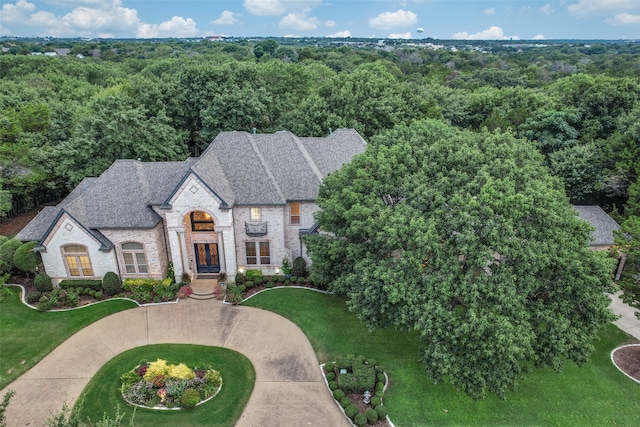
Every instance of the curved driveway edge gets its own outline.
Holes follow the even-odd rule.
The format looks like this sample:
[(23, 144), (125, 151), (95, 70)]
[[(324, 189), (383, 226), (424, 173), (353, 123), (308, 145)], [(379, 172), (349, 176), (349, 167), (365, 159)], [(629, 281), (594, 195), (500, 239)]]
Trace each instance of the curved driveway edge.
[(117, 313), (97, 321), (78, 332), (59, 346), (35, 366), (0, 392), (2, 396), (9, 388), (17, 392), (6, 409), (7, 426), (43, 426), (51, 415), (60, 411), (64, 402), (73, 405), (88, 382), (106, 362), (126, 350), (145, 345), (171, 343), (194, 344), (223, 347), (240, 352), (250, 359), (256, 371), (256, 382), (254, 390), (236, 426), (351, 426), (329, 395), (312, 348), (306, 337), (298, 327), (288, 320), (271, 312), (249, 307), (224, 305), (216, 301), (199, 301), (188, 299), (177, 304), (141, 307)]

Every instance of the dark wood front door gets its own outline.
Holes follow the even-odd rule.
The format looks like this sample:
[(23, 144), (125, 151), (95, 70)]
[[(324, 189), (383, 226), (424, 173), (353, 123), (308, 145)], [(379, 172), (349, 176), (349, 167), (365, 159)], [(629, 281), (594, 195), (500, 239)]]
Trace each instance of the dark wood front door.
[(216, 243), (195, 243), (194, 248), (196, 257), (197, 271), (199, 273), (216, 273), (220, 272), (219, 258), (218, 253), (218, 248)]

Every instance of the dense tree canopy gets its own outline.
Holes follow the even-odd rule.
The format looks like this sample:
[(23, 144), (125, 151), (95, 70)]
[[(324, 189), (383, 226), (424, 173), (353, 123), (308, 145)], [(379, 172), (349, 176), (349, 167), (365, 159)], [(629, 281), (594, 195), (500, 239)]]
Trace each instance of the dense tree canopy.
[(489, 391), (501, 395), (514, 388), (531, 364), (561, 370), (567, 359), (582, 364), (588, 359), (597, 330), (611, 320), (606, 293), (610, 288), (611, 262), (589, 249), (591, 227), (577, 218), (566, 197), (559, 179), (550, 176), (533, 144), (515, 138), (512, 134), (462, 131), (438, 121), (418, 121), (409, 126), (401, 126), (373, 137), (365, 152), (325, 180), (320, 191), (317, 221), (326, 233), (307, 239), (315, 274), (336, 292), (348, 295), (348, 306), (369, 327), (393, 326), (419, 332), (425, 345), (423, 360), (428, 373), (436, 382), (446, 379), (477, 399)]

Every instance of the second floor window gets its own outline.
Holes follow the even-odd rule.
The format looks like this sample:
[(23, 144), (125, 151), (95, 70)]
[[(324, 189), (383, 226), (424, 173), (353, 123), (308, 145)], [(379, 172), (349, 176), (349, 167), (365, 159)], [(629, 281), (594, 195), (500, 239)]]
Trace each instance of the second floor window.
[(212, 217), (208, 213), (201, 211), (196, 211), (191, 213), (191, 223), (192, 231), (214, 231), (214, 222)]
[(300, 224), (301, 222), (301, 206), (299, 202), (293, 202), (289, 204), (290, 216), (290, 224)]
[(257, 207), (254, 207), (250, 208), (250, 221), (253, 222), (260, 222), (261, 220), (261, 208)]

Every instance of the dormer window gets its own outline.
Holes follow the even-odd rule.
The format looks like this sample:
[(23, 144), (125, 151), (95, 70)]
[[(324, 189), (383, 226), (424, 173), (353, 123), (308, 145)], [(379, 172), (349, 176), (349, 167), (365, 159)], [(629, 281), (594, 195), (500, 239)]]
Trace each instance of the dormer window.
[(192, 231), (214, 231), (214, 222), (212, 217), (206, 212), (200, 211), (196, 211), (191, 213), (190, 217), (191, 221), (191, 227)]

